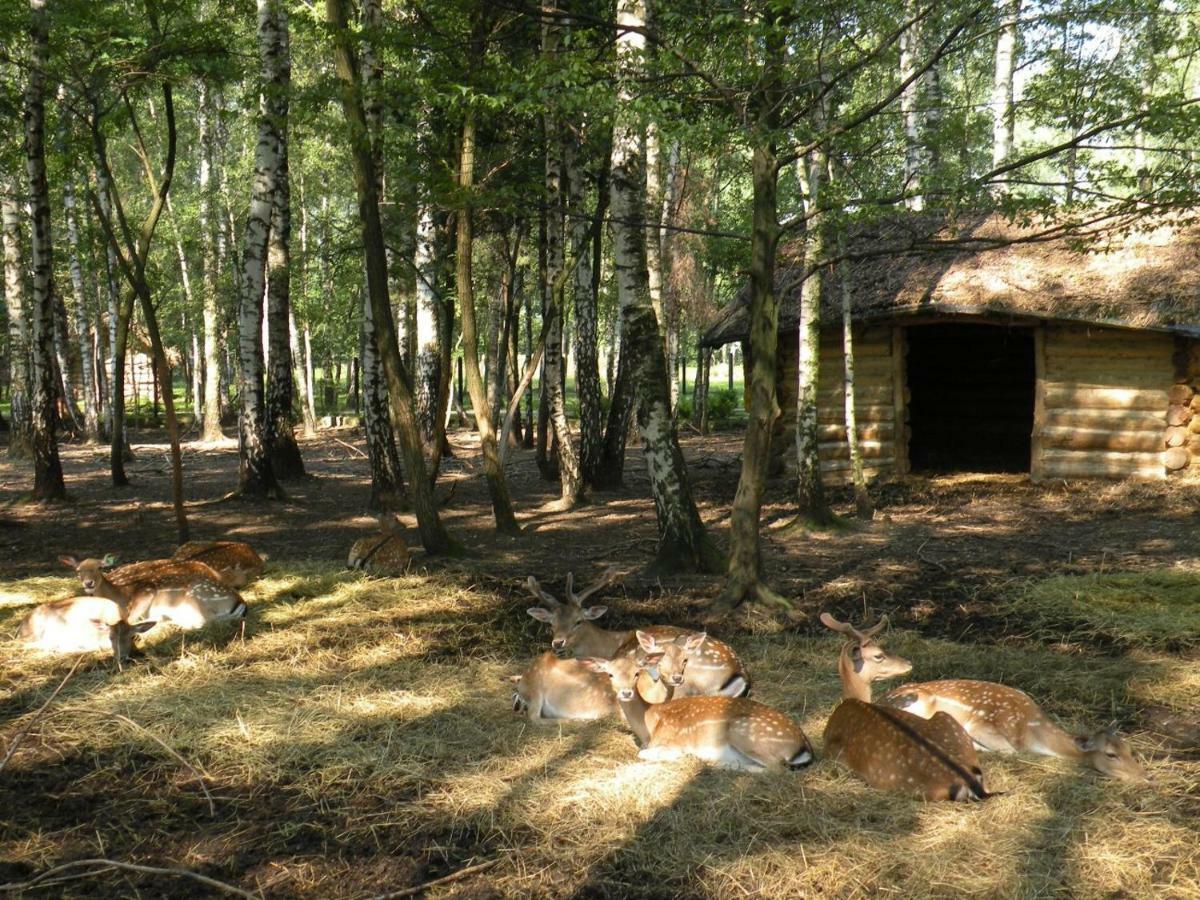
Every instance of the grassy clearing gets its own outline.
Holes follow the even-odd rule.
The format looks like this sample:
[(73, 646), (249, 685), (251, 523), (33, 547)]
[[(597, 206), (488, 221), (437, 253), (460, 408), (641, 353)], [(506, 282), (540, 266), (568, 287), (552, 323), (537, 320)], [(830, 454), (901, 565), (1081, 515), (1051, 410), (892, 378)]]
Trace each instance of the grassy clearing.
[[(33, 724), (0, 780), (0, 882), (21, 881), (61, 861), (92, 856), (190, 869), (274, 897), (359, 897), (429, 880), (482, 860), (499, 860), (488, 872), (430, 893), (509, 896), (876, 896), (931, 897), (1044, 895), (1194, 897), (1200, 892), (1200, 762), (1167, 756), (1134, 729), (1132, 740), (1156, 782), (1148, 789), (1120, 786), (1055, 760), (985, 757), (990, 786), (1009, 793), (981, 805), (925, 804), (881, 794), (824, 760), (805, 773), (761, 777), (639, 762), (627, 732), (615, 722), (535, 727), (509, 713), (510, 687), (500, 681), (542, 648), (545, 636), (524, 613), (525, 597), (465, 588), (443, 576), (372, 580), (324, 566), (283, 562), (247, 593), (253, 607), (244, 638), (228, 627), (193, 636), (151, 635), (144, 659), (120, 675), (100, 658), (87, 659), (42, 720), (32, 717), (74, 660), (25, 654), (10, 642), (1, 643), (0, 749)], [(1114, 658), (1037, 645), (979, 647), (898, 632), (887, 646), (915, 661), (914, 677), (996, 677), (1032, 692), (1065, 724), (1082, 730), (1113, 719), (1130, 724), (1146, 702), (1190, 711), (1200, 687), (1199, 666), (1164, 651), (1141, 650)], [(834, 667), (838, 638), (791, 634), (731, 636), (755, 676), (757, 697), (794, 713), (816, 744), (839, 694)], [(185, 893), (196, 886), (164, 876), (111, 874), (54, 886), (47, 897)], [(0, 633), (11, 634), (28, 604), (68, 591), (69, 578), (40, 578), (0, 586)], [(128, 716), (202, 772), (216, 808), (213, 816), (194, 774), (150, 737), (113, 717)]]
[(1176, 650), (1200, 646), (1200, 570), (1167, 570), (1150, 573), (1126, 573), (1055, 577), (1029, 583), (1014, 596), (1005, 610), (1025, 619), (1034, 631), (1055, 640), (1084, 639), (1110, 641), (1123, 647)]

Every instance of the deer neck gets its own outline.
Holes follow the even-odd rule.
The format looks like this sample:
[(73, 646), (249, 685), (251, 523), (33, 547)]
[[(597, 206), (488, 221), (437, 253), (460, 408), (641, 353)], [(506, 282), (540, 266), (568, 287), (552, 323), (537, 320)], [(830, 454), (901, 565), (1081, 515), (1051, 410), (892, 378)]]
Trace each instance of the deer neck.
[(622, 700), (618, 701), (625, 719), (637, 738), (641, 747), (649, 746), (650, 739), (650, 733), (645, 721), (645, 716), (650, 704), (642, 697), (635, 686), (633, 699), (628, 701)]
[(632, 635), (633, 631), (610, 631), (585, 621), (576, 629), (579, 636), (574, 646), (574, 652), (577, 657), (593, 656), (609, 659), (613, 658)]
[(113, 601), (120, 609), (124, 618), (128, 611), (129, 599), (128, 594), (114, 584), (105, 576), (98, 579), (94, 595)]
[(1032, 738), (1042, 749), (1046, 753), (1062, 758), (1082, 762), (1088, 761), (1088, 754), (1080, 748), (1071, 734), (1054, 724), (1043, 719), (1040, 725), (1027, 730), (1026, 742)]
[(852, 644), (846, 644), (843, 648), (839, 657), (838, 668), (842, 683), (844, 698), (856, 699), (869, 704), (872, 700), (871, 684), (856, 671), (851, 655)]

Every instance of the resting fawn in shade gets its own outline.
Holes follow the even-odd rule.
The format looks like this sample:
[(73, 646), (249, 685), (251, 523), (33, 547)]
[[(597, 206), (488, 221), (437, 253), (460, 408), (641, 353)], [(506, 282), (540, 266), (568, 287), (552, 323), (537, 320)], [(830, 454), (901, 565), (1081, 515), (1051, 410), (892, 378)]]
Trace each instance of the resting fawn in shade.
[[(583, 606), (584, 601), (611, 581), (615, 574), (615, 569), (608, 569), (596, 583), (577, 593), (573, 589), (573, 573), (568, 573), (566, 580), (566, 601), (562, 602), (543, 589), (536, 578), (529, 576), (525, 587), (544, 605), (527, 609), (530, 616), (551, 626), (553, 649), (557, 652), (569, 652), (578, 657), (592, 656), (612, 659), (619, 654), (633, 654), (639, 651), (639, 639), (633, 630), (610, 631), (592, 623), (607, 612), (607, 606)], [(683, 679), (675, 683), (676, 696), (722, 694), (728, 696), (742, 696), (749, 692), (749, 680), (737, 655), (729, 645), (700, 633), (700, 641), (690, 640), (698, 633), (673, 626), (651, 626), (640, 631), (666, 655), (674, 644), (673, 664), (686, 652), (692, 662), (677, 668)], [(685, 643), (692, 649), (685, 651)]]
[(928, 719), (891, 707), (871, 703), (870, 680), (863, 675), (864, 661), (870, 657), (886, 678), (911, 671), (909, 661), (885, 654), (871, 640), (884, 626), (884, 620), (863, 632), (822, 612), (821, 620), (824, 625), (851, 638), (841, 651), (838, 663), (844, 698), (828, 720), (824, 735), (826, 756), (843, 762), (874, 788), (918, 795), (928, 800), (979, 800), (988, 797), (974, 745), (962, 727), (951, 717), (941, 712)]
[(144, 621), (131, 625), (127, 620), (124, 606), (107, 598), (92, 596), (82, 596), (44, 603), (32, 610), (21, 623), (17, 635), (18, 639), (31, 648), (54, 653), (86, 652), (111, 649), (119, 668), (130, 655), (136, 634), (145, 632), (155, 625), (155, 621)]
[(559, 659), (553, 652), (547, 651), (537, 658), (521, 676), (509, 676), (506, 680), (514, 682), (513, 712), (524, 712), (533, 723), (540, 724), (563, 719), (594, 720), (614, 714), (617, 708), (608, 678), (575, 659)]
[(128, 610), (130, 621), (137, 622), (146, 619), (171, 622), (184, 629), (197, 629), (213, 621), (243, 618), (247, 607), (238, 592), (222, 583), (212, 567), (196, 561), (156, 560), (127, 565), (108, 573), (114, 558), (110, 555), (101, 560), (89, 559), (79, 561), (68, 555), (59, 559), (77, 572), (86, 593), (116, 601)]
[[(620, 707), (640, 746), (639, 758), (655, 761), (674, 761), (686, 756), (694, 756), (719, 767), (755, 771), (771, 768), (801, 768), (810, 764), (814, 758), (809, 742), (798, 724), (785, 714), (753, 700), (720, 696), (689, 697), (658, 704), (649, 704), (636, 688), (640, 665), (633, 655), (620, 655), (611, 659), (588, 657), (582, 663), (609, 676)], [(647, 665), (657, 665), (661, 659), (650, 653), (642, 662)]]
[(179, 547), (173, 555), (174, 560), (202, 562), (215, 570), (223, 583), (233, 588), (241, 588), (260, 575), (265, 565), (265, 557), (256, 552), (248, 543), (239, 541), (189, 541)]
[(347, 568), (386, 574), (401, 575), (407, 571), (411, 558), (409, 550), (403, 536), (403, 526), (395, 516), (384, 512), (378, 513), (379, 534), (368, 538), (361, 538), (355, 541), (348, 555)]

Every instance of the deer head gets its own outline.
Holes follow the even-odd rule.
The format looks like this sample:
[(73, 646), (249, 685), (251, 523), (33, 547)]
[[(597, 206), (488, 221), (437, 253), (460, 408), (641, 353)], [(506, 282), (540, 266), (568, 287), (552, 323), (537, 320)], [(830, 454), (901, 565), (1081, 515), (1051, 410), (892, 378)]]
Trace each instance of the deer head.
[(561, 602), (551, 594), (544, 590), (536, 578), (531, 575), (526, 582), (526, 589), (544, 605), (528, 608), (527, 612), (530, 616), (551, 626), (552, 632), (551, 646), (556, 652), (568, 649), (578, 641), (578, 632), (586, 623), (599, 618), (607, 612), (607, 606), (583, 606), (583, 601), (606, 585), (616, 575), (616, 569), (610, 568), (603, 573), (600, 579), (578, 594), (573, 591), (573, 573), (568, 573), (566, 580), (566, 602)]
[(848, 636), (852, 641), (842, 655), (847, 657), (857, 677), (867, 683), (908, 674), (913, 669), (909, 660), (888, 653), (873, 639), (887, 624), (886, 616), (866, 630), (860, 630), (847, 623), (840, 622), (828, 613), (823, 611), (819, 619), (826, 627)]
[(662, 654), (645, 654), (640, 662), (633, 653), (611, 659), (596, 657), (585, 657), (579, 661), (594, 672), (606, 674), (610, 677), (613, 689), (619, 701), (629, 702), (634, 700), (637, 695), (637, 681), (639, 672), (644, 668), (660, 665)]
[(130, 657), (136, 635), (147, 632), (156, 625), (157, 621), (145, 621), (132, 625), (123, 619), (109, 627), (109, 636), (115, 659), (119, 670), (123, 670), (123, 662)]
[[(646, 669), (656, 680), (660, 680), (671, 686), (678, 686), (684, 683), (686, 669), (691, 656), (699, 651), (707, 636), (704, 632), (682, 635), (670, 641), (660, 642), (651, 634), (638, 630), (636, 636), (639, 645), (635, 655), (640, 667)], [(657, 663), (649, 663), (650, 659), (658, 659)]]
[(1109, 728), (1097, 732), (1089, 736), (1080, 736), (1075, 738), (1075, 743), (1084, 760), (1103, 774), (1114, 778), (1143, 783), (1148, 782), (1149, 778), (1144, 769), (1134, 756), (1129, 746), (1117, 733), (1115, 729)]
[(104, 570), (112, 568), (117, 563), (117, 557), (113, 554), (108, 554), (102, 559), (88, 558), (81, 561), (70, 555), (59, 556), (59, 561), (76, 572), (79, 577), (84, 592), (90, 595), (95, 593), (105, 580)]

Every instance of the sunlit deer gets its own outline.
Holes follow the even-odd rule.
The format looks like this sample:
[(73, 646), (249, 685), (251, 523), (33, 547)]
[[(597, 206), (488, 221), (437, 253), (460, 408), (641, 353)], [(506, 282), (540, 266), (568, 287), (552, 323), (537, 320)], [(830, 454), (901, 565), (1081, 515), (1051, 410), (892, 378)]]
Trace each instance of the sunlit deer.
[[(658, 704), (648, 703), (636, 688), (640, 663), (631, 655), (620, 655), (612, 659), (588, 657), (581, 661), (594, 670), (608, 675), (624, 716), (640, 745), (639, 758), (652, 761), (674, 761), (686, 756), (693, 756), (720, 767), (758, 772), (770, 768), (803, 768), (814, 760), (813, 752), (800, 726), (785, 714), (753, 700), (720, 696), (689, 697)], [(653, 655), (647, 655), (642, 664), (656, 665), (661, 661)]]
[(197, 561), (157, 560), (131, 564), (107, 573), (115, 558), (110, 555), (101, 560), (93, 559), (78, 560), (72, 556), (61, 556), (60, 561), (75, 570), (86, 593), (115, 601), (127, 609), (129, 621), (138, 622), (148, 619), (170, 622), (186, 630), (197, 629), (213, 621), (244, 618), (246, 606), (238, 592), (222, 583), (213, 568)]
[(540, 724), (563, 719), (594, 720), (614, 714), (617, 708), (608, 677), (595, 671), (577, 659), (559, 659), (553, 652), (547, 651), (539, 657), (520, 676), (509, 676), (506, 680), (514, 682), (513, 712), (524, 712), (533, 723)]
[[(583, 606), (584, 601), (610, 582), (617, 572), (611, 567), (593, 584), (576, 594), (573, 589), (573, 573), (568, 573), (566, 579), (566, 601), (562, 602), (543, 588), (534, 576), (527, 577), (526, 588), (545, 605), (526, 609), (530, 616), (551, 626), (553, 649), (557, 652), (569, 652), (578, 657), (590, 656), (611, 658), (619, 654), (633, 654), (639, 650), (639, 640), (633, 630), (610, 631), (592, 623), (607, 612), (607, 606)], [(739, 659), (731, 647), (715, 638), (704, 636), (698, 647), (692, 651), (692, 665), (685, 665), (684, 681), (677, 685), (677, 696), (720, 694), (743, 697), (749, 690), (749, 680)], [(696, 632), (672, 626), (652, 626), (641, 630), (648, 638), (664, 645), (693, 636)]]
[(121, 604), (107, 598), (92, 596), (81, 596), (44, 603), (33, 609), (22, 622), (17, 633), (18, 639), (31, 648), (54, 653), (86, 652), (111, 649), (119, 668), (130, 655), (136, 634), (143, 633), (155, 625), (156, 621), (142, 621), (131, 625)]
[(928, 800), (976, 801), (988, 797), (974, 744), (960, 725), (951, 717), (941, 712), (927, 719), (905, 711), (871, 702), (870, 678), (863, 675), (869, 659), (881, 678), (904, 674), (912, 670), (909, 661), (884, 653), (872, 639), (886, 625), (884, 620), (863, 632), (822, 612), (820, 619), (827, 627), (851, 638), (841, 651), (838, 664), (844, 698), (828, 720), (824, 735), (824, 754), (847, 765), (874, 788), (918, 795)]
[(403, 536), (403, 526), (395, 516), (381, 511), (378, 515), (379, 534), (368, 538), (360, 538), (354, 542), (348, 556), (347, 568), (389, 574), (400, 575), (406, 572), (412, 558)]
[(176, 560), (201, 562), (213, 568), (218, 574), (223, 583), (234, 588), (241, 588), (260, 575), (264, 567), (266, 557), (259, 554), (248, 543), (240, 541), (189, 541), (180, 546), (172, 557)]
[(720, 695), (732, 697), (748, 696), (750, 682), (737, 655), (729, 645), (710, 637), (704, 632), (690, 632), (667, 640), (645, 630), (637, 630), (635, 634), (639, 647), (636, 654), (640, 660), (648, 656), (659, 656), (660, 660), (655, 668), (657, 677), (673, 689), (673, 697), (678, 699), (689, 696)]
[(925, 718), (943, 713), (957, 720), (980, 750), (1007, 753), (1025, 752), (1074, 760), (1091, 766), (1107, 776), (1138, 782), (1148, 781), (1147, 775), (1127, 744), (1114, 730), (1100, 730), (1090, 735), (1074, 736), (1055, 724), (1033, 699), (1020, 690), (997, 683), (955, 679), (906, 685), (887, 693), (882, 702)]

